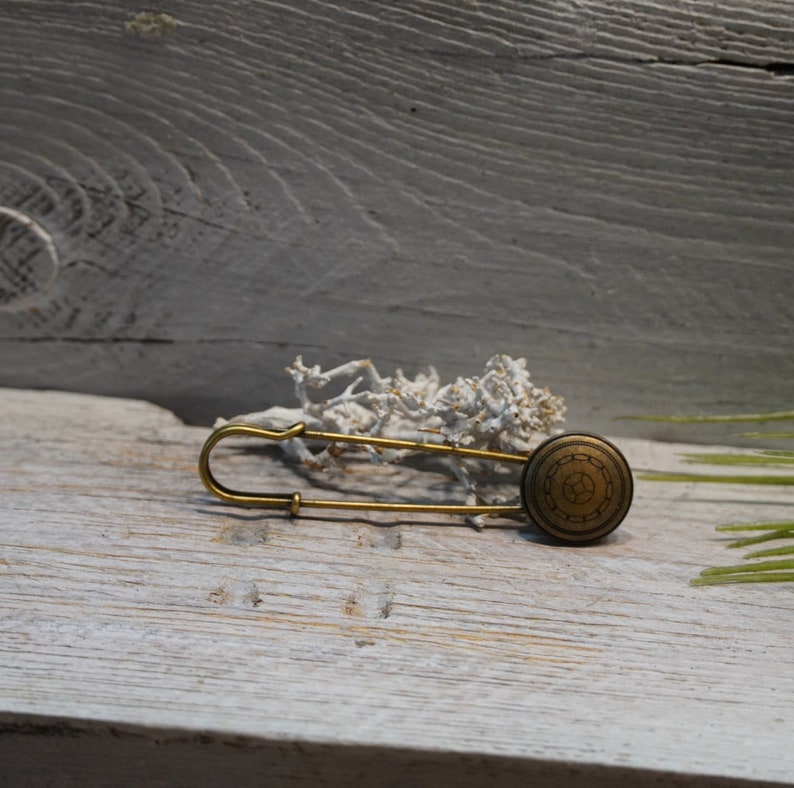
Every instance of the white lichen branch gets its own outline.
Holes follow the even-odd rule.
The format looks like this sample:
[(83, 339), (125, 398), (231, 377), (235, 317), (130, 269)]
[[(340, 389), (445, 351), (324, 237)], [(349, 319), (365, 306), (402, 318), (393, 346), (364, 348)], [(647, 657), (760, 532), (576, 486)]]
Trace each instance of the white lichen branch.
[[(381, 376), (369, 359), (354, 360), (324, 372), (318, 365), (306, 367), (300, 356), (286, 370), (292, 378), (299, 408), (277, 406), (231, 419), (274, 429), (285, 428), (299, 421), (305, 422), (309, 428), (339, 433), (394, 438), (522, 454), (530, 449), (532, 436), (538, 432), (549, 434), (555, 425), (564, 420), (565, 407), (561, 398), (531, 383), (525, 359), (513, 359), (506, 355), (496, 355), (489, 360), (481, 376), (462, 377), (444, 386), (433, 367), (411, 379), (399, 369), (391, 376)], [(340, 466), (345, 453), (357, 450), (349, 444), (335, 443), (315, 453), (299, 437), (279, 444), (292, 457), (313, 468), (325, 469)], [(447, 458), (451, 469), (463, 485), (466, 503), (481, 501), (470, 470), (476, 463), (458, 458)], [(371, 460), (378, 463), (398, 462), (408, 451), (366, 447)], [(318, 399), (316, 394), (339, 379), (352, 379), (338, 394)], [(476, 516), (469, 520), (482, 526), (482, 517)]]

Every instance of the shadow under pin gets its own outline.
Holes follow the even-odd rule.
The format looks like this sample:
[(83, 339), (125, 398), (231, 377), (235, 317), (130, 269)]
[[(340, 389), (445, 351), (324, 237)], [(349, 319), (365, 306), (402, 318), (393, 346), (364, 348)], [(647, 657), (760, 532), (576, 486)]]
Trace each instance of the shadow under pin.
[[(525, 515), (546, 533), (564, 542), (574, 543), (591, 542), (606, 536), (619, 526), (630, 508), (633, 492), (632, 475), (626, 459), (614, 445), (602, 437), (586, 433), (565, 433), (551, 437), (529, 454), (515, 454), (438, 444), (309, 430), (302, 421), (284, 430), (274, 430), (234, 421), (216, 429), (205, 442), (199, 457), (199, 473), (206, 488), (222, 500), (238, 505), (287, 509), (295, 517), (302, 508), (474, 515)], [(475, 504), (465, 505), (317, 499), (303, 498), (300, 493), (264, 493), (237, 491), (219, 482), (213, 474), (210, 465), (210, 453), (219, 442), (231, 436), (246, 436), (281, 442), (295, 437), (449, 455), (498, 462), (519, 463), (524, 465), (520, 486), (521, 505)]]

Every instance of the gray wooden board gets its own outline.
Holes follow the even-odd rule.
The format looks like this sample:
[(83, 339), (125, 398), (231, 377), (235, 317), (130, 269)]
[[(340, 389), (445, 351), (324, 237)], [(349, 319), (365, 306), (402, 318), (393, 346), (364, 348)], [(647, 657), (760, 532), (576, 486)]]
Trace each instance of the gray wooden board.
[(289, 384), (280, 370), (298, 354), (325, 365), (371, 356), (383, 371), (434, 363), (445, 377), (476, 373), (495, 351), (528, 357), (536, 380), (569, 398), (571, 424), (628, 434), (682, 436), (625, 421), (609, 426), (612, 417), (636, 412), (770, 410), (791, 406), (793, 391), (792, 319), (794, 18), (787, 2), (730, 3), (470, 2), (173, 2), (167, 8), (174, 19), (154, 37), (129, 4), (16, 1), (0, 5), (0, 384), (135, 396), (163, 404), (200, 422), (289, 400)]
[[(431, 786), (441, 772), (467, 786), (494, 773), (503, 785), (533, 775), (539, 784), (608, 785), (621, 775), (640, 784), (683, 784), (693, 779), (791, 782), (794, 759), (790, 744), (794, 728), (793, 585), (695, 588), (688, 582), (703, 567), (739, 559), (712, 527), (726, 521), (791, 517), (791, 495), (774, 488), (637, 482), (635, 503), (625, 523), (607, 541), (585, 548), (559, 547), (518, 521), (496, 520), (481, 533), (443, 516), (289, 516), (216, 503), (200, 486), (195, 460), (208, 430), (184, 426), (171, 414), (148, 403), (69, 394), (4, 390), (0, 392), (0, 751), (10, 771), (45, 783), (56, 774), (111, 779), (113, 763), (124, 762), (131, 785), (143, 775), (167, 781), (178, 763), (189, 763), (182, 785), (203, 768), (279, 785), (299, 779), (313, 785), (313, 768), (330, 784), (399, 784), (412, 773)], [(325, 493), (440, 501), (454, 498), (454, 484), (438, 467), (421, 470), (409, 464), (378, 469), (368, 464), (318, 480)], [(277, 491), (306, 490), (310, 482), (273, 452), (246, 445), (219, 450), (215, 469), (222, 478)], [(619, 441), (635, 471), (679, 467), (686, 446), (627, 439)]]

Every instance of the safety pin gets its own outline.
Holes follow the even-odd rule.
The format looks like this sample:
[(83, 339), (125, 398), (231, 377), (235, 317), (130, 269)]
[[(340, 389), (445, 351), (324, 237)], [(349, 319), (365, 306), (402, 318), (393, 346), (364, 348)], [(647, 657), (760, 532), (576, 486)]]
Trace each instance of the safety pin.
[[(233, 422), (217, 428), (206, 441), (199, 456), (199, 474), (206, 488), (222, 500), (236, 504), (269, 508), (285, 508), (295, 517), (304, 508), (475, 515), (525, 515), (547, 533), (565, 542), (587, 542), (602, 538), (619, 526), (629, 510), (633, 493), (633, 483), (630, 468), (623, 454), (605, 438), (589, 433), (564, 433), (551, 437), (527, 454), (514, 454), (431, 443), (310, 430), (305, 423), (299, 422), (284, 430), (274, 430), (246, 423)], [(409, 450), (520, 464), (524, 465), (520, 485), (520, 505), (407, 503), (374, 501), (353, 501), (303, 498), (300, 493), (260, 493), (237, 491), (219, 482), (210, 468), (210, 455), (216, 444), (229, 437), (242, 435), (278, 441), (297, 437), (343, 443)]]

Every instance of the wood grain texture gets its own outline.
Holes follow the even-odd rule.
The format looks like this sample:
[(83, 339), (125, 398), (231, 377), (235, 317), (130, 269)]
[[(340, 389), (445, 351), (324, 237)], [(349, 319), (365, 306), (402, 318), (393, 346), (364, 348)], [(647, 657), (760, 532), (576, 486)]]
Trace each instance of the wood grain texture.
[[(792, 352), (794, 156), (794, 25), (788, 3), (539, 2), (290, 2), (169, 3), (170, 22), (157, 28), (124, 3), (17, 0), (0, 4), (0, 207), (20, 212), (51, 235), (59, 257), (54, 281), (44, 249), (17, 225), (0, 222), (0, 383), (146, 397), (197, 421), (290, 401), (289, 384), (280, 369), (298, 353), (324, 364), (369, 355), (383, 368), (434, 363), (445, 377), (476, 373), (494, 351), (527, 356), (536, 380), (569, 398), (571, 426), (605, 429), (613, 416), (636, 412), (772, 410), (790, 406), (794, 393)], [(649, 428), (621, 422), (611, 430), (627, 433)]]
[[(0, 391), (0, 711), (0, 784), (192, 785), (203, 774), (204, 784), (333, 785), (402, 785), (412, 776), (418, 785), (461, 784), (610, 785), (622, 777), (635, 785), (791, 784), (794, 756), (789, 745), (794, 731), (793, 586), (694, 588), (687, 583), (702, 566), (726, 561), (725, 541), (712, 528), (722, 521), (754, 517), (761, 505), (771, 520), (790, 511), (790, 493), (639, 482), (633, 511), (612, 538), (587, 549), (555, 546), (531, 529), (506, 520), (478, 533), (447, 517), (300, 517), (223, 506), (201, 491), (195, 461), (207, 430), (183, 426), (170, 414), (149, 404), (83, 395)], [(454, 486), (439, 470), (367, 467), (320, 481), (327, 491), (447, 500)], [(274, 489), (306, 489), (308, 482), (292, 467), (249, 445), (219, 455), (218, 472)], [(676, 466), (682, 446), (627, 439), (620, 442), (635, 470)]]

